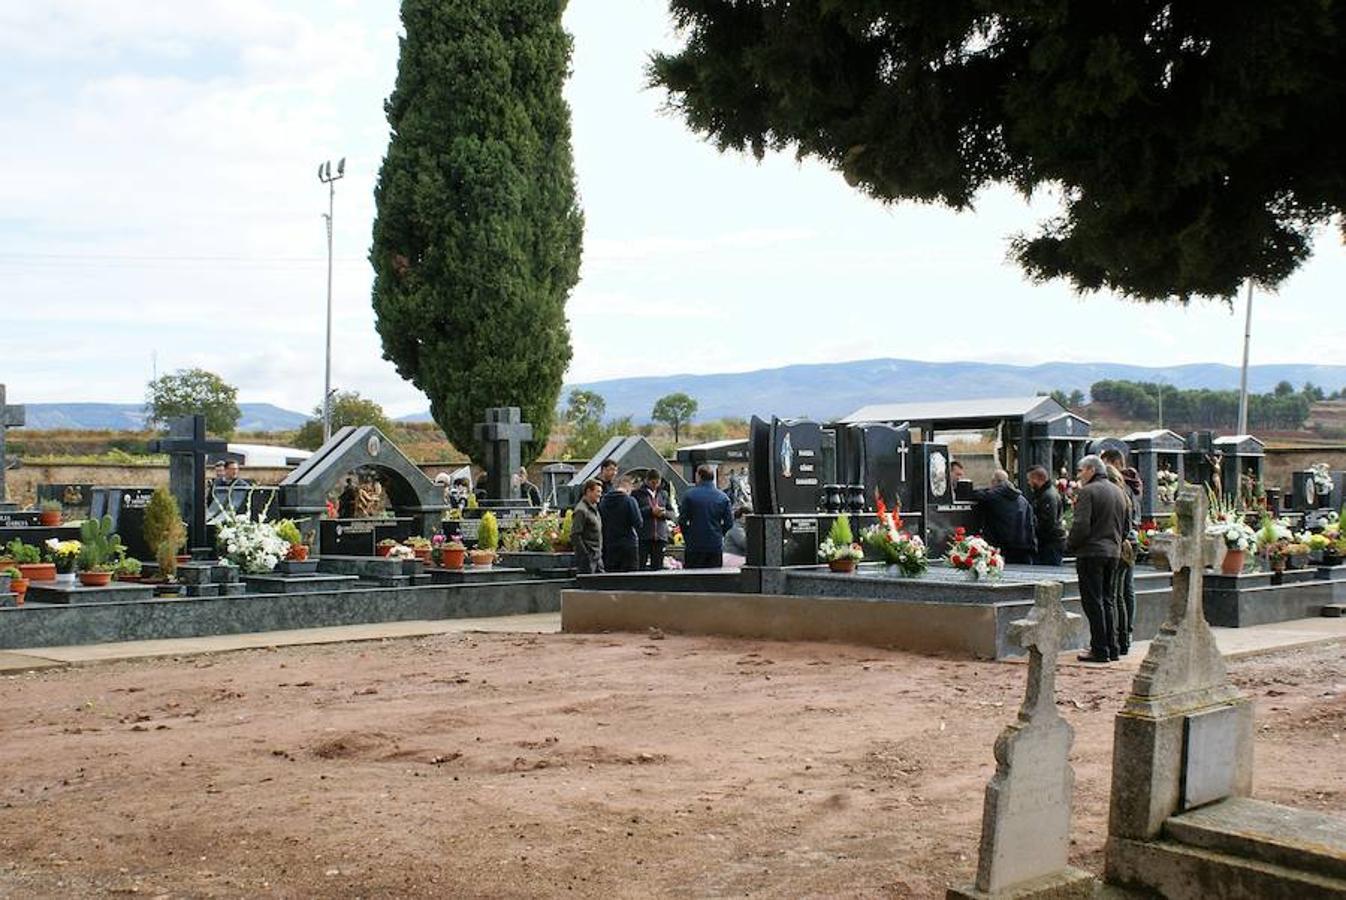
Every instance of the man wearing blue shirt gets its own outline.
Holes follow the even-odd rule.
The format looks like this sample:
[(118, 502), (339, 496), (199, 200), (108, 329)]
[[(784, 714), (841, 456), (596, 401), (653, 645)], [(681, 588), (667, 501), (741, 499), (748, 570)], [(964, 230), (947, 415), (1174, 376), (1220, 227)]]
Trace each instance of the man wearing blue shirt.
[(686, 492), (682, 500), (679, 522), (684, 540), (684, 568), (690, 569), (723, 567), (723, 537), (733, 525), (731, 502), (726, 494), (716, 487), (714, 470), (708, 464), (697, 468), (697, 485)]

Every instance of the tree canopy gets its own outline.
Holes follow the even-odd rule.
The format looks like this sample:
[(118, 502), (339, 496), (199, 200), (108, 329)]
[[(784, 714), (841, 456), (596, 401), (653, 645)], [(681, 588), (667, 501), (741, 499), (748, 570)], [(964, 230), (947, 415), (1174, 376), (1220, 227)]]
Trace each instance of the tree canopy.
[(673, 432), (674, 442), (679, 441), (681, 428), (694, 417), (698, 409), (698, 401), (683, 392), (676, 392), (661, 397), (654, 403), (651, 414), (651, 420), (666, 424)]
[(182, 415), (205, 414), (207, 429), (210, 433), (226, 437), (232, 434), (241, 416), (241, 411), (237, 403), (237, 390), (216, 374), (200, 368), (190, 368), (163, 375), (149, 382), (147, 389), (146, 408), (149, 421), (161, 426)]
[[(377, 427), (386, 434), (390, 431), (392, 424), (385, 414), (380, 404), (353, 391), (337, 391), (332, 398), (331, 425), (333, 434), (342, 427), (372, 425)], [(295, 446), (303, 449), (316, 450), (322, 445), (323, 425), (323, 410), (320, 404), (313, 409), (312, 417), (301, 426), (294, 439)]]
[(429, 398), (432, 415), (453, 444), (481, 464), (484, 452), (472, 431), (489, 407), (518, 406), (535, 431), (524, 457), (530, 461), (547, 443), (564, 372), (572, 355), (564, 304), (578, 278), (582, 229), (570, 144), (570, 113), (561, 91), (569, 68), (571, 40), (560, 25), (565, 0), (480, 0), (472, 3), (402, 0), (401, 15), (404, 28), (395, 89), (384, 106), (392, 135), (375, 190), (376, 216), (369, 258), (374, 268), (373, 304), (385, 357)]
[(791, 0), (669, 0), (675, 21), (687, 41), (682, 50), (653, 57), (650, 74), (693, 130), (709, 137), (723, 150), (793, 150), (839, 170), (850, 184), (883, 201), (915, 200), (964, 209), (990, 183), (1010, 184), (1027, 196), (1045, 188), (1060, 191), (1062, 212), (1012, 241), (1012, 256), (1036, 280), (1065, 278), (1081, 293), (1108, 288), (1139, 300), (1186, 300), (1195, 295), (1230, 298), (1246, 277), (1272, 288), (1309, 257), (1313, 228), (1346, 208), (1346, 78), (1346, 4), (1327, 0), (1195, 2), (1191, 0)]

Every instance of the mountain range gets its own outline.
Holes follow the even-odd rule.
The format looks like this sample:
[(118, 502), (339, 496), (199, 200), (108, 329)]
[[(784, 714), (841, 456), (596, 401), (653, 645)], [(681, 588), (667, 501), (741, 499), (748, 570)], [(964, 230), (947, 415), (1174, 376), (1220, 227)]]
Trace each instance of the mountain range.
[[(145, 426), (145, 407), (139, 403), (26, 403), (25, 427), (37, 430), (69, 429), (74, 430), (143, 430)], [(305, 415), (267, 403), (240, 403), (241, 416), (238, 426), (239, 431), (280, 431), (298, 428), (308, 419)]]
[[(790, 366), (739, 373), (675, 375), (627, 378), (568, 384), (562, 389), (561, 406), (572, 388), (594, 391), (604, 397), (608, 417), (632, 416), (637, 422), (646, 422), (656, 399), (681, 390), (698, 400), (698, 421), (755, 414), (832, 419), (871, 403), (923, 400), (1023, 396), (1060, 389), (1088, 393), (1090, 386), (1101, 379), (1161, 382), (1180, 388), (1238, 389), (1239, 368), (1220, 364), (1193, 364), (1170, 367), (1145, 367), (1114, 363), (1050, 363), (1033, 366), (968, 362), (932, 362), (892, 359), (869, 360)], [(28, 428), (136, 430), (143, 428), (144, 410), (141, 404), (101, 403), (30, 403), (26, 404)], [(1279, 381), (1288, 381), (1297, 388), (1310, 381), (1330, 392), (1346, 386), (1346, 367), (1299, 364), (1266, 364), (1249, 368), (1249, 390), (1257, 394), (1271, 391)], [(265, 403), (242, 403), (241, 431), (275, 431), (298, 428), (308, 416)], [(400, 421), (429, 421), (428, 411), (403, 417)]]

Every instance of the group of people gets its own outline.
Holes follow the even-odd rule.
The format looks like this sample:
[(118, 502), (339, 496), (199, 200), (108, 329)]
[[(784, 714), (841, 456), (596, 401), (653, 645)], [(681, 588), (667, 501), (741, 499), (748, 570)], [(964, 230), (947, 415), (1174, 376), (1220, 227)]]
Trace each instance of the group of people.
[(714, 470), (707, 465), (697, 468), (697, 483), (683, 495), (680, 506), (673, 503), (658, 471), (650, 470), (639, 481), (628, 475), (619, 478), (617, 462), (608, 458), (600, 465), (598, 477), (585, 481), (582, 494), (573, 511), (571, 541), (579, 574), (663, 569), (665, 553), (675, 522), (681, 530), (684, 548), (683, 568), (718, 568), (723, 565), (724, 537), (735, 524), (729, 497), (716, 486)]
[(1129, 652), (1135, 612), (1134, 565), (1142, 483), (1137, 470), (1126, 466), (1121, 452), (1111, 448), (1100, 455), (1087, 455), (1079, 463), (1071, 526), (1068, 533), (1063, 523), (1064, 502), (1045, 467), (1035, 466), (1027, 472), (1028, 493), (1022, 492), (1011, 483), (1007, 471), (996, 469), (989, 487), (971, 492), (986, 540), (999, 548), (1007, 563), (1059, 566), (1067, 552), (1075, 557), (1082, 604), (1090, 625), (1090, 650), (1079, 659), (1092, 662), (1113, 662)]

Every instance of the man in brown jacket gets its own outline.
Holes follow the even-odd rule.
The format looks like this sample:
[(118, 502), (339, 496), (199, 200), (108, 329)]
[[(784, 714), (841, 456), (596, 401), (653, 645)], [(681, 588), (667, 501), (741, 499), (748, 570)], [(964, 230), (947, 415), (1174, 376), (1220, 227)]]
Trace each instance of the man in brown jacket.
[(1115, 601), (1112, 590), (1122, 544), (1129, 527), (1127, 500), (1121, 489), (1108, 480), (1106, 464), (1096, 455), (1088, 455), (1080, 461), (1077, 475), (1080, 486), (1076, 494), (1072, 526), (1067, 538), (1067, 551), (1075, 555), (1082, 607), (1089, 621), (1091, 638), (1090, 652), (1079, 656), (1080, 661), (1107, 663), (1119, 659)]

